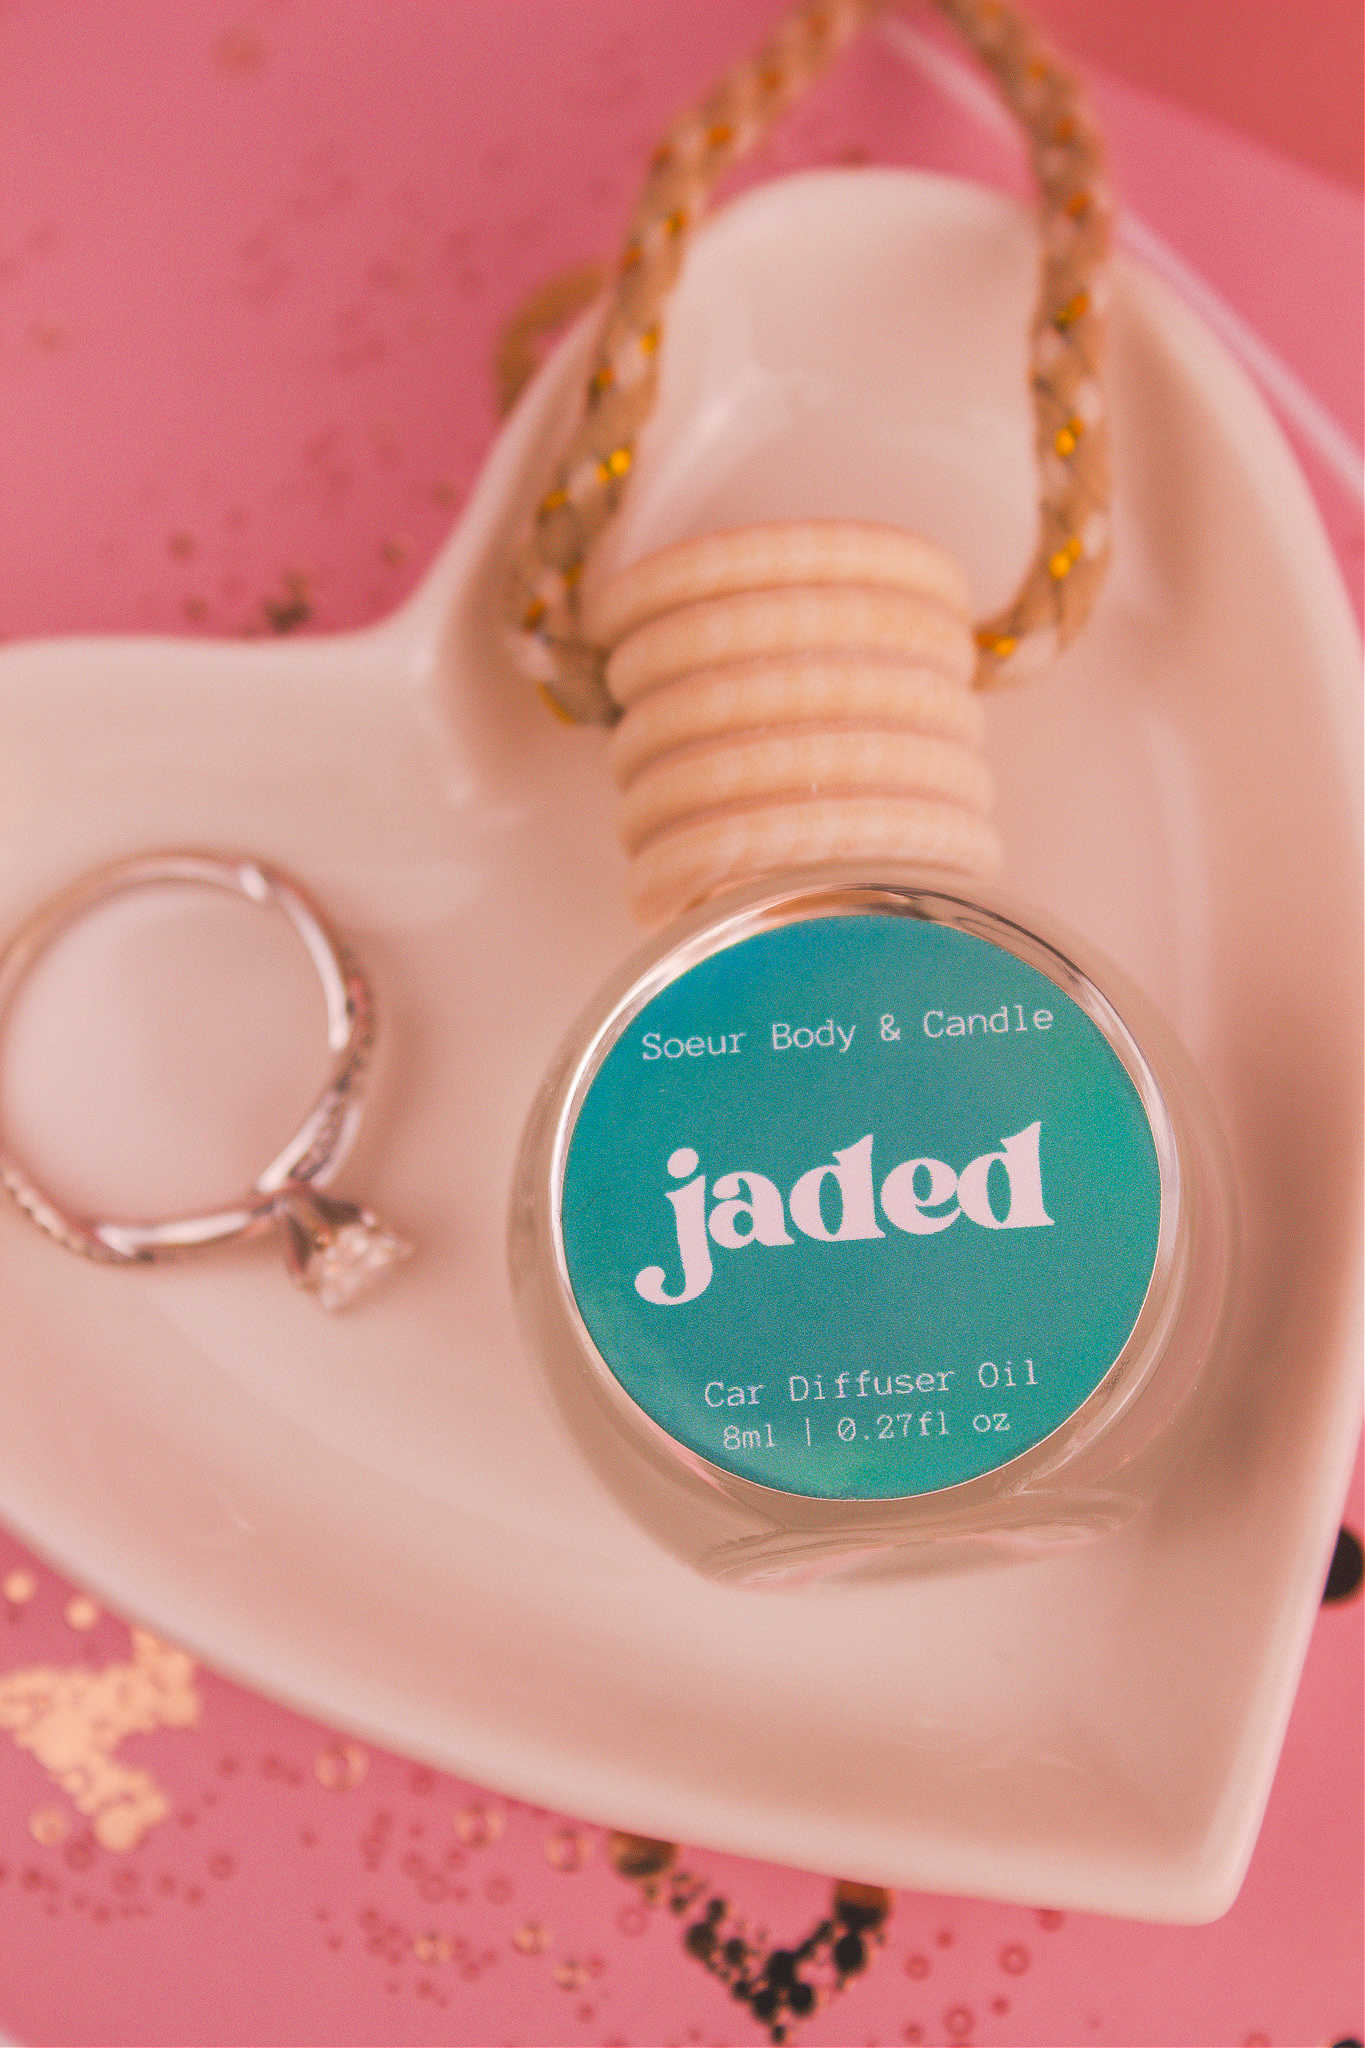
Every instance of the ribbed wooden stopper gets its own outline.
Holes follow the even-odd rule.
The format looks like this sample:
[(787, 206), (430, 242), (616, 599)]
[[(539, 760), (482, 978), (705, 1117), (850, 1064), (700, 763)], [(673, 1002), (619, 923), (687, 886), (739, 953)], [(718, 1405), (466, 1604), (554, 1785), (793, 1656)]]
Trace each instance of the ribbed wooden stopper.
[(660, 924), (722, 888), (803, 865), (837, 859), (884, 860), (966, 875), (985, 875), (999, 863), (999, 840), (989, 818), (994, 790), (981, 750), (985, 720), (970, 684), (977, 662), (965, 580), (956, 562), (940, 548), (891, 527), (831, 521), (765, 525), (678, 544), (632, 565), (584, 598), (586, 630), (608, 648), (607, 683), (623, 713), (611, 740), (613, 767), (622, 795), (621, 832), (632, 863), (632, 906), (644, 923)]

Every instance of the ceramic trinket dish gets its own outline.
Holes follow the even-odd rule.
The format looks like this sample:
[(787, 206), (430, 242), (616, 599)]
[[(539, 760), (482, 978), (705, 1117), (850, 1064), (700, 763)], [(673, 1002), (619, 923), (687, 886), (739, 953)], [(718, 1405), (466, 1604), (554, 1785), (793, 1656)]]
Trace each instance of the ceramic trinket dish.
[[(557, 728), (508, 674), (501, 602), (508, 547), (541, 488), (542, 458), (592, 369), (586, 329), (565, 340), (505, 427), (449, 540), (410, 603), (366, 631), (251, 642), (123, 637), (3, 648), (7, 926), (65, 876), (138, 839), (256, 844), (314, 882), (373, 963), (402, 1068), (375, 1073), (383, 1158), (357, 1161), (374, 1202), (420, 1235), (423, 1256), (375, 1306), (331, 1326), (252, 1260), (122, 1277), (86, 1270), (16, 1221), (0, 1237), (12, 1369), (0, 1384), (0, 1480), (10, 1522), (109, 1601), (280, 1699), (492, 1786), (653, 1833), (887, 1882), (1169, 1920), (1209, 1918), (1231, 1900), (1254, 1839), (1330, 1553), (1358, 1426), (1356, 1162), (1339, 1138), (1357, 1119), (1358, 986), (1340, 934), (1357, 928), (1351, 774), (1359, 647), (1319, 520), (1267, 408), (1209, 329), (1142, 264), (1115, 265), (1110, 392), (1116, 452), (1115, 551), (1105, 600), (1055, 669), (989, 703), (990, 749), (1012, 889), (1069, 928), (1102, 987), (1112, 959), (1189, 1047), (1228, 1137), (1243, 1241), (1230, 1356), (1141, 1514), (1100, 1542), (986, 1570), (753, 1594), (685, 1568), (598, 1479), (519, 1342), (502, 1255), (506, 1205), (527, 1098), (570, 1020), (635, 945), (602, 736)], [(1033, 539), (1037, 471), (1019, 361), (1036, 275), (1033, 229), (1008, 201), (942, 176), (848, 168), (787, 177), (736, 202), (694, 243), (674, 301), (660, 397), (615, 537), (626, 561), (696, 535), (790, 518), (868, 519), (939, 536), (966, 566), (980, 608), (1005, 602)], [(121, 1170), (152, 1174), (157, 1131), (104, 1093), (86, 1105), (77, 1158), (103, 1133)], [(272, 1127), (251, 1075), (227, 1098), (217, 1144), (250, 1171)], [(157, 945), (117, 948), (107, 973), (135, 1016)], [(261, 1021), (280, 1045), (308, 1045), (310, 988)], [(232, 996), (230, 945), (194, 949), (195, 985)], [(910, 111), (938, 104), (891, 44), (883, 54)], [(25, 1094), (40, 1096), (59, 1038), (29, 1043)], [(970, 113), (948, 110), (949, 133), (971, 152)]]

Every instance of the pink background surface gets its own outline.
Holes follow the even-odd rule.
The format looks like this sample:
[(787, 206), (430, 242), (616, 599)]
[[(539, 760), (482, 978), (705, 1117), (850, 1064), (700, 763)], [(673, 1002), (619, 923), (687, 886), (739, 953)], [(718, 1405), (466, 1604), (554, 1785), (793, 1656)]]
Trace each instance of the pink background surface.
[[(0, 11), (0, 112), (10, 169), (0, 207), (1, 633), (133, 628), (239, 634), (355, 624), (378, 617), (413, 585), (447, 531), (495, 429), (489, 366), (495, 335), (528, 289), (565, 262), (609, 252), (646, 150), (666, 118), (772, 18), (770, 0), (634, 5), (628, 0), (406, 0), (402, 8), (317, 0), (85, 9), (24, 0)], [(32, 1752), (0, 1728), (0, 2026), (35, 2041), (761, 2041), (765, 2031), (684, 1949), (685, 1917), (648, 1906), (611, 1865), (600, 1829), (372, 1753), (199, 1669), (189, 1678), (187, 1724), (129, 1735), (119, 1759), (149, 1775), (166, 1806), (131, 1848), (106, 1847)], [(1323, 1610), (1252, 1874), (1234, 1911), (1212, 1929), (1172, 1930), (902, 1893), (865, 1970), (800, 2029), (809, 2042), (1318, 2043), (1361, 2035), (1360, 1598)], [(1122, 195), (1280, 354), (1352, 439), (1361, 437), (1360, 204), (1344, 174), (1358, 153), (1356, 9), (1336, 6), (1237, 8), (1226, 8), (1051, 3), (1039, 11), (1075, 33), (1095, 75)], [(786, 129), (763, 167), (871, 157), (1014, 176), (1007, 152), (970, 132), (896, 65), (864, 48)], [(129, 1661), (129, 1632), (0, 1532), (0, 1699)], [(828, 1911), (830, 1881), (683, 1848), (680, 1856), (763, 1948), (801, 1936)], [(1351, 585), (1358, 583), (1360, 507), (1309, 443), (1295, 435)], [(1167, 24), (1173, 103), (1153, 96), (1152, 20)], [(1256, 80), (1285, 83), (1268, 105)]]

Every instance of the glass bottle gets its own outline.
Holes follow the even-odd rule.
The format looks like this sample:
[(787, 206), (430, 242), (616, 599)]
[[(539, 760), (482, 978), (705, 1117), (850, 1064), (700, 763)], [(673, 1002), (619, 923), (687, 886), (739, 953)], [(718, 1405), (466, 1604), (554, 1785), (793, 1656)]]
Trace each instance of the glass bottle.
[(827, 864), (723, 893), (672, 926), (628, 964), (572, 1029), (529, 1117), (517, 1175), (511, 1230), (513, 1272), (525, 1326), (575, 1438), (604, 1480), (657, 1539), (708, 1576), (750, 1585), (924, 1568), (1039, 1550), (1114, 1528), (1141, 1507), (1176, 1416), (1213, 1363), (1232, 1258), (1231, 1214), (1220, 1145), (1195, 1074), (1150, 1007), (1108, 963), (995, 896), (885, 861)]

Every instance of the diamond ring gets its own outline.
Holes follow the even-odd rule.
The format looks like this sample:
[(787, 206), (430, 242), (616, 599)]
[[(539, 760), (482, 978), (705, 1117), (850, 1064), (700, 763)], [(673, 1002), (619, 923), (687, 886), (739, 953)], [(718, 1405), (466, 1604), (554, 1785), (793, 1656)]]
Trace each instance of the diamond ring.
[(53, 942), (84, 915), (113, 896), (155, 885), (200, 884), (232, 893), (284, 916), (304, 946), (322, 984), (331, 1064), (326, 1082), (300, 1127), (236, 1202), (216, 1211), (151, 1220), (95, 1218), (68, 1212), (10, 1151), (0, 1131), (0, 1183), (23, 1212), (50, 1237), (73, 1252), (102, 1263), (132, 1265), (274, 1230), (291, 1276), (327, 1309), (343, 1308), (409, 1253), (411, 1248), (362, 1205), (323, 1193), (350, 1150), (358, 1130), (375, 1024), (371, 984), (353, 953), (335, 937), (320, 909), (303, 888), (282, 870), (250, 856), (176, 850), (134, 857), (93, 870), (42, 905), (0, 952), (0, 1021), (25, 977)]

